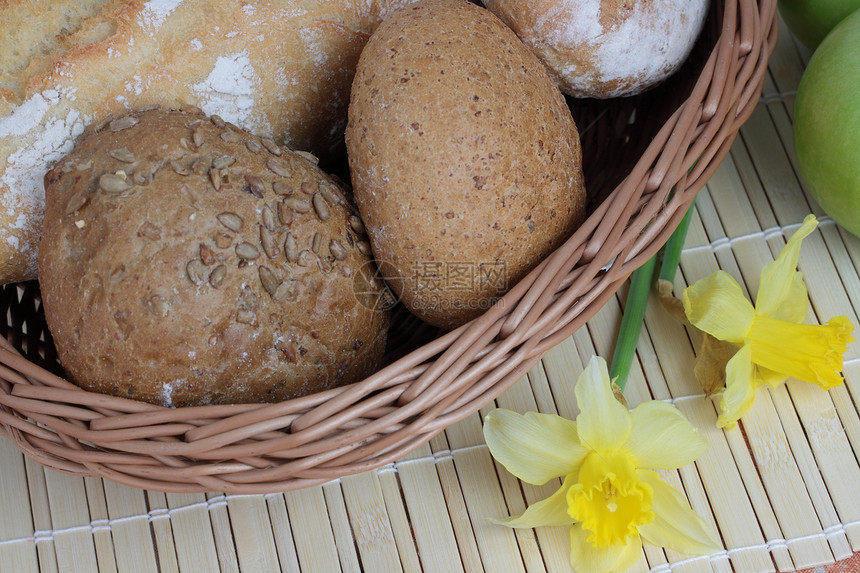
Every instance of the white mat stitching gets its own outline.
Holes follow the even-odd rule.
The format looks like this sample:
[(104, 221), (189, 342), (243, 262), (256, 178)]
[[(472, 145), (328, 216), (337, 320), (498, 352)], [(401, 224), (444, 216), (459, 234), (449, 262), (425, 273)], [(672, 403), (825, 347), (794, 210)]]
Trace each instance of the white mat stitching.
[[(52, 530), (36, 530), (33, 536), (1, 541), (0, 546), (6, 546), (18, 543), (34, 543), (51, 542), (59, 535), (84, 531), (88, 531), (94, 534), (100, 531), (111, 531), (113, 527), (123, 523), (145, 519), (149, 522), (164, 518), (169, 519), (175, 513), (187, 510), (205, 508), (209, 510), (227, 505), (228, 500), (260, 496), (249, 494), (218, 495), (205, 501), (171, 509), (161, 508), (154, 509), (145, 514), (119, 518), (94, 520), (89, 524)], [(849, 527), (860, 526), (860, 520), (832, 525), (819, 532), (789, 539), (775, 538), (760, 544), (732, 548), (709, 555), (692, 557), (671, 563), (661, 564), (650, 569), (650, 573), (671, 573), (677, 567), (704, 560), (712, 562), (730, 559), (733, 554), (759, 550), (764, 550), (770, 553), (777, 549), (788, 549), (791, 544), (818, 538), (822, 538), (826, 541), (835, 536), (847, 536)], [(453, 459), (453, 454), (476, 449), (482, 446), (474, 446), (452, 450), (444, 450), (433, 456), (397, 462), (396, 466), (413, 462), (433, 460), (437, 461)], [(262, 495), (264, 499), (282, 494), (274, 493)], [(396, 470), (389, 465), (379, 469)]]
[(790, 90), (790, 91), (770, 93), (768, 94), (763, 94), (760, 96), (759, 103), (767, 105), (768, 104), (784, 101), (786, 98), (796, 96), (798, 90)]
[[(227, 506), (229, 500), (260, 497), (267, 499), (282, 495), (282, 492), (268, 494), (222, 494), (203, 501), (175, 508), (155, 508), (145, 514), (109, 519), (95, 519), (88, 524), (49, 530), (36, 530), (32, 536), (0, 541), (0, 546), (6, 546), (18, 543), (38, 543), (52, 541), (59, 535), (83, 531), (94, 533), (101, 531), (110, 531), (116, 526), (124, 523), (146, 519), (149, 523), (161, 519), (170, 519), (173, 514), (187, 510), (204, 508), (208, 510)], [(661, 573), (669, 571), (676, 566), (706, 559), (713, 561), (729, 558), (733, 553), (765, 549), (770, 552), (778, 548), (787, 548), (790, 544), (817, 538), (828, 540), (833, 537), (847, 534), (847, 528), (860, 526), (860, 520), (843, 524), (839, 523), (826, 527), (820, 532), (789, 539), (777, 538), (768, 540), (764, 543), (760, 544), (729, 549), (707, 556), (698, 556), (668, 564), (662, 564), (650, 570), (653, 573)], [(486, 443), (460, 448), (441, 450), (429, 456), (395, 462), (376, 469), (378, 473), (392, 471), (396, 472), (399, 466), (420, 462), (432, 461), (436, 463), (454, 459), (454, 455), (471, 451), (486, 449)]]
[(101, 531), (111, 531), (114, 526), (124, 523), (146, 519), (149, 523), (162, 519), (170, 519), (173, 514), (187, 510), (204, 508), (210, 510), (228, 505), (228, 500), (255, 497), (262, 497), (266, 499), (275, 496), (283, 495), (280, 492), (262, 495), (244, 494), (219, 495), (203, 501), (175, 508), (155, 508), (144, 514), (108, 519), (96, 519), (87, 524), (63, 528), (47, 530), (36, 530), (32, 536), (0, 541), (0, 546), (32, 542), (39, 543), (53, 540), (58, 535), (83, 531), (94, 533)]
[(847, 536), (847, 528), (860, 525), (860, 520), (844, 524), (838, 524), (827, 527), (821, 532), (788, 539), (779, 538), (768, 540), (764, 543), (755, 545), (733, 548), (709, 555), (692, 557), (671, 563), (661, 564), (650, 569), (648, 573), (671, 573), (676, 567), (706, 560), (712, 563), (718, 561), (731, 559), (732, 554), (760, 550), (765, 550), (770, 553), (777, 549), (790, 549), (788, 545), (812, 539), (822, 538), (826, 541), (837, 535)]
[[(757, 238), (767, 241), (772, 238), (780, 236), (784, 236), (790, 231), (795, 231), (800, 228), (801, 223), (791, 224), (792, 225), (770, 227), (759, 231), (730, 238), (726, 237), (720, 237), (708, 244), (684, 248), (681, 253), (690, 253), (702, 251), (709, 251), (716, 252), (723, 249), (730, 248), (739, 243)], [(834, 220), (827, 216), (819, 216), (819, 228), (836, 224)]]

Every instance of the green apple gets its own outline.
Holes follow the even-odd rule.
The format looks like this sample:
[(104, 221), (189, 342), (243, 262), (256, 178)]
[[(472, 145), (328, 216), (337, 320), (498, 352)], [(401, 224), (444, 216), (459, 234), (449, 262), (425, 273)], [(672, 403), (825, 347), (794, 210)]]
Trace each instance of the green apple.
[(831, 32), (814, 53), (802, 77), (795, 102), (793, 132), (795, 149), (800, 172), (811, 194), (825, 212), (844, 228), (860, 238), (860, 9), (846, 18)]
[(786, 24), (792, 32), (805, 45), (814, 51), (829, 32), (842, 20), (860, 7), (860, 0), (778, 0), (778, 7), (781, 15)]

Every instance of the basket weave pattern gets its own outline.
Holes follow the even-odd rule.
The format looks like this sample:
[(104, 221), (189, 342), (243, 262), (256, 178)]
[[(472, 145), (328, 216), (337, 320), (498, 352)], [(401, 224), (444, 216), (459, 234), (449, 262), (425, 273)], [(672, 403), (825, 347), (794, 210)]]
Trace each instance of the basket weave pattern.
[(87, 392), (63, 379), (41, 311), (37, 284), (9, 285), (0, 294), (0, 309), (8, 316), (0, 340), (0, 433), (14, 441), (21, 451), (47, 467), (78, 475), (98, 476), (136, 487), (172, 492), (219, 491), (230, 493), (266, 493), (310, 486), (387, 464), (428, 441), (446, 427), (479, 409), (523, 376), (552, 347), (569, 336), (597, 312), (637, 267), (653, 256), (679, 223), (698, 190), (705, 184), (728, 151), (738, 131), (757, 104), (777, 33), (776, 0), (712, 0), (711, 14), (693, 56), (679, 75), (650, 95), (611, 102), (571, 102), (585, 148), (586, 178), (592, 203), (588, 218), (575, 234), (481, 317), (450, 333), (433, 332), (429, 341), (414, 342), (415, 320), (395, 320), (391, 337), (408, 339), (389, 353), (389, 364), (360, 383), (280, 403), (169, 408)]

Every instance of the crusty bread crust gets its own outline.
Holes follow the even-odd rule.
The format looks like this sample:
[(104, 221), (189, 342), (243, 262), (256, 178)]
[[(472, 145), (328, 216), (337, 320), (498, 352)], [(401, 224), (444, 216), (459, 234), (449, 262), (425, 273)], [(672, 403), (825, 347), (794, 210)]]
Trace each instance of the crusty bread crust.
[(85, 127), (106, 117), (155, 104), (175, 108), (188, 103), (292, 148), (309, 150), (325, 160), (343, 153), (342, 138), (351, 81), (362, 46), (382, 16), (409, 0), (375, 0), (250, 2), (241, 0), (2, 0), (0, 8), (0, 164), (0, 284), (36, 278), (36, 249), (44, 204), (43, 176), (58, 158), (69, 152)]
[(353, 187), (380, 269), (406, 307), (429, 323), (451, 329), (477, 316), (569, 237), (584, 218), (586, 200), (578, 132), (563, 96), (538, 60), (499, 19), (483, 8), (462, 0), (423, 0), (400, 10), (380, 25), (362, 53), (354, 82), (347, 129), (347, 143)]
[(538, 56), (548, 68), (563, 92), (576, 97), (608, 98), (638, 94), (659, 83), (675, 71), (686, 59), (702, 28), (710, 0), (483, 0), (484, 5), (500, 17)]
[(374, 276), (364, 230), (345, 191), (307, 158), (204, 114), (154, 110), (117, 118), (82, 139), (46, 176), (47, 201), (40, 255), (40, 279), (45, 315), (68, 377), (86, 389), (166, 405), (277, 401), (360, 380), (378, 368), (385, 346), (388, 315), (376, 306), (385, 288)]

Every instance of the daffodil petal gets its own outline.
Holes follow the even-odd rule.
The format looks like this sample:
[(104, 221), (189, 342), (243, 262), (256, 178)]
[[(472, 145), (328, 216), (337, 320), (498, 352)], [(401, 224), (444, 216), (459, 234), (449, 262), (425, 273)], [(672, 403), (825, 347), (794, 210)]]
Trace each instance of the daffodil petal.
[(806, 317), (809, 305), (808, 291), (801, 272), (796, 272), (791, 280), (791, 284), (786, 298), (768, 314), (763, 311), (757, 311), (771, 318), (796, 323), (803, 323)]
[(727, 272), (720, 270), (700, 280), (683, 291), (683, 299), (686, 316), (692, 325), (718, 339), (740, 346), (753, 322), (755, 311), (751, 303), (746, 299), (740, 286)]
[(664, 402), (658, 401), (648, 401), (637, 406), (632, 414), (632, 429), (630, 437), (624, 447), (631, 457), (634, 465), (638, 468), (663, 469), (675, 469), (693, 462), (704, 452), (708, 445), (707, 441), (697, 432), (678, 409)]
[(714, 553), (722, 549), (709, 526), (702, 517), (693, 511), (683, 494), (662, 480), (655, 471), (639, 470), (638, 475), (640, 480), (650, 485), (654, 491), (653, 510), (656, 518), (651, 522), (638, 528), (641, 535), (650, 543), (663, 547), (667, 547), (686, 554), (700, 555)]
[(729, 361), (726, 367), (726, 389), (721, 397), (720, 406), (721, 412), (716, 423), (720, 427), (731, 427), (753, 406), (755, 391), (755, 374), (754, 367), (751, 361), (751, 350), (749, 345), (744, 345)]
[(555, 415), (530, 412), (523, 415), (505, 409), (495, 409), (486, 416), (483, 428), (484, 436), (492, 456), (514, 475), (527, 483), (541, 485), (554, 478), (575, 472), (588, 452), (579, 442), (576, 422)]
[(494, 523), (515, 528), (529, 528), (547, 526), (562, 526), (571, 525), (575, 521), (568, 515), (566, 498), (570, 485), (576, 480), (566, 477), (561, 487), (550, 497), (530, 505), (522, 515), (503, 519), (492, 519)]
[[(795, 277), (802, 240), (812, 233), (818, 224), (817, 219), (812, 215), (808, 215), (799, 229), (792, 235), (775, 260), (762, 268), (759, 290), (757, 296), (755, 306), (757, 312), (766, 316), (771, 316), (786, 300), (790, 296), (799, 296), (795, 284)], [(803, 317), (799, 320), (794, 322), (801, 322)], [(804, 306), (804, 317), (806, 309)]]
[(582, 445), (597, 451), (611, 451), (620, 448), (627, 440), (631, 430), (631, 418), (626, 408), (614, 397), (605, 360), (594, 355), (580, 377), (574, 390), (580, 412), (577, 418), (578, 434)]
[(788, 377), (786, 374), (779, 372), (760, 366), (756, 366), (756, 373), (761, 381), (761, 385), (767, 385), (773, 388), (775, 388), (785, 381)]
[(638, 561), (642, 554), (641, 538), (637, 536), (629, 537), (626, 544), (613, 545), (606, 548), (601, 548), (591, 545), (587, 540), (590, 533), (576, 523), (570, 530), (571, 550), (571, 565), (574, 571), (585, 573), (613, 573), (626, 571)]

